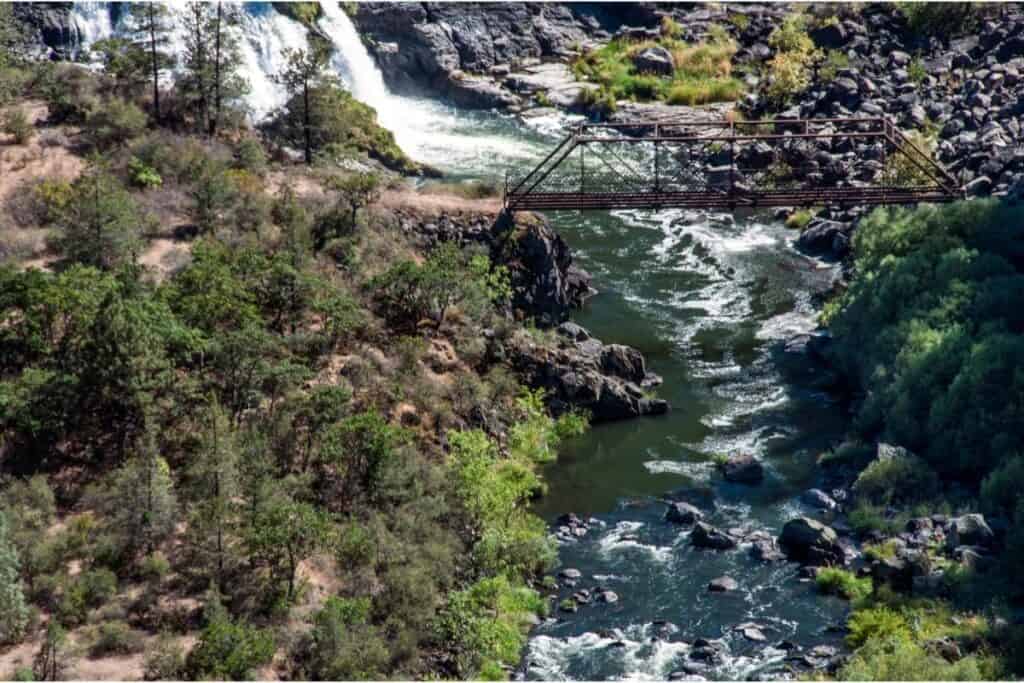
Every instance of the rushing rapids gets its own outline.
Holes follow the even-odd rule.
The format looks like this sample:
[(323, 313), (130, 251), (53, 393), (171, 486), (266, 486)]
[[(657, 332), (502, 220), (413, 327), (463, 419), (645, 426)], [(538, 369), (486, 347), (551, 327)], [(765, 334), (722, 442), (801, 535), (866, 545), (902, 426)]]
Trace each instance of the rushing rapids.
[[(795, 564), (755, 562), (746, 546), (723, 552), (692, 548), (688, 529), (665, 522), (662, 498), (674, 492), (708, 501), (706, 518), (720, 528), (738, 528), (745, 538), (758, 531), (776, 535), (784, 521), (802, 511), (798, 493), (813, 484), (813, 456), (844, 430), (845, 415), (823, 395), (784, 374), (779, 363), (785, 338), (816, 326), (810, 292), (827, 287), (833, 274), (794, 252), (786, 228), (761, 216), (739, 217), (673, 210), (655, 213), (632, 211), (558, 216), (553, 220), (601, 291), (577, 318), (598, 337), (639, 347), (665, 382), (658, 394), (671, 401), (674, 411), (666, 417), (600, 425), (572, 444), (545, 473), (551, 490), (538, 509), (553, 522), (563, 513), (578, 513), (586, 522), (583, 536), (558, 534), (562, 567), (578, 570), (580, 577), (561, 581), (557, 601), (586, 589), (595, 598), (572, 614), (554, 609), (530, 638), (518, 675), (530, 679), (666, 678), (672, 673), (719, 678), (777, 675), (792, 643), (807, 647), (838, 643), (833, 627), (841, 622), (847, 607), (837, 599), (816, 597), (812, 584), (798, 579)], [(336, 3), (326, 3), (317, 27), (334, 42), (333, 67), (355, 96), (373, 106), (407, 153), (458, 178), (497, 182), (508, 167), (530, 168), (547, 150), (570, 119), (562, 115), (530, 119), (528, 124), (506, 115), (459, 111), (437, 102), (392, 95), (349, 18)], [(264, 3), (244, 3), (239, 26), (252, 116), (258, 121), (283, 103), (283, 94), (271, 77), (282, 68), (285, 48), (306, 45), (307, 29)], [(127, 27), (106, 3), (76, 3), (73, 15), (78, 51)], [(713, 454), (755, 452), (767, 465), (766, 481), (757, 487), (722, 482), (711, 463)], [(736, 580), (737, 589), (724, 593), (708, 592), (708, 581), (725, 574)], [(184, 36), (174, 36), (174, 51), (181, 56)]]

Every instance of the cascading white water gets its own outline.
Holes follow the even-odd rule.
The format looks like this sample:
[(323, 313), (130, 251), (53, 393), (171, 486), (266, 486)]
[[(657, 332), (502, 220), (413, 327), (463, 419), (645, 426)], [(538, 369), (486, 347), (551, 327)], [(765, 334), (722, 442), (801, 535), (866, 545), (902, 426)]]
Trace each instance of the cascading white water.
[(93, 44), (100, 40), (107, 39), (114, 35), (114, 28), (108, 2), (76, 2), (73, 7), (71, 15), (71, 22), (74, 28), (72, 53), (76, 59)]
[(522, 160), (536, 157), (539, 151), (523, 139), (495, 129), (494, 117), (475, 117), (472, 113), (461, 112), (432, 100), (396, 96), (387, 89), (381, 71), (363, 43), (353, 22), (338, 3), (329, 0), (320, 4), (322, 11), (318, 25), (331, 40), (334, 47), (332, 64), (353, 96), (377, 110), (379, 124), (393, 132), (400, 147), (414, 159), (432, 164), (448, 171), (493, 169), (497, 171), (511, 160)]

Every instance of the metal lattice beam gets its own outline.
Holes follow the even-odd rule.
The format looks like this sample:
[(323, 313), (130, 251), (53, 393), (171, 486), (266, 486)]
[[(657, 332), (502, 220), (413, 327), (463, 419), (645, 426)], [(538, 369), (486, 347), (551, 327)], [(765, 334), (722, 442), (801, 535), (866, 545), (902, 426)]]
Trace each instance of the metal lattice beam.
[[(753, 122), (631, 122), (615, 124), (581, 124), (523, 178), (506, 178), (505, 206), (509, 211), (530, 210), (644, 208), (692, 208), (731, 209), (739, 207), (906, 204), (950, 201), (964, 197), (961, 185), (945, 170), (885, 118), (837, 118), (829, 119), (781, 119)], [(578, 163), (570, 159), (575, 149), (579, 151)]]

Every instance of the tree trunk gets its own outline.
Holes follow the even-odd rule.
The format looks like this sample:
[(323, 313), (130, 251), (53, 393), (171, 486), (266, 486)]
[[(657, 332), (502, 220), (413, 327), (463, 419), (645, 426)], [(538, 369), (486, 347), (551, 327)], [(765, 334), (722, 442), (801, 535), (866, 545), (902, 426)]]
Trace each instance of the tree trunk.
[(309, 93), (309, 83), (308, 79), (303, 79), (304, 124), (305, 154), (305, 161), (307, 165), (311, 165), (312, 161), (311, 142), (311, 123)]
[(218, 1), (215, 24), (215, 43), (214, 66), (214, 113), (210, 120), (209, 127), (209, 134), (212, 136), (216, 134), (219, 123), (221, 112), (221, 63), (222, 57), (221, 53), (222, 29), (222, 3)]
[(149, 22), (151, 49), (151, 62), (153, 85), (154, 115), (156, 123), (159, 124), (161, 120), (159, 93), (159, 71), (156, 41), (156, 20), (155, 5), (149, 4), (147, 10), (149, 18)]

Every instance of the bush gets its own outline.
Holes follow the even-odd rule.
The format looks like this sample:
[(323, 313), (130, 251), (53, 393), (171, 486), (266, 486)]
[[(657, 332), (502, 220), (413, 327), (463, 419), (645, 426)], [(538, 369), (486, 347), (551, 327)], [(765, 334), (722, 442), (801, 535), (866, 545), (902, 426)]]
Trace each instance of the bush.
[[(1017, 370), (1024, 362), (1024, 310), (1016, 303), (1024, 292), (1024, 248), (1024, 208), (980, 200), (935, 207), (877, 210), (862, 221), (853, 242), (857, 274), (849, 288), (827, 307), (824, 317), (835, 339), (835, 363), (868, 396), (857, 412), (857, 428), (913, 450), (941, 475), (977, 483), (1024, 450), (1024, 407), (1018, 399), (1024, 392), (1024, 376)], [(914, 466), (911, 481), (932, 485), (932, 477)]]
[(89, 650), (90, 656), (95, 657), (103, 657), (113, 655), (127, 655), (136, 653), (143, 649), (143, 642), (142, 637), (125, 623), (120, 621), (105, 622), (99, 626), (99, 633), (96, 641)]
[(129, 178), (134, 186), (144, 189), (162, 186), (162, 178), (155, 169), (141, 161), (138, 157), (133, 156), (128, 164), (128, 169)]
[(789, 215), (785, 220), (785, 224), (787, 228), (798, 230), (803, 230), (814, 217), (814, 213), (809, 210), (798, 210)]
[(262, 143), (257, 139), (250, 137), (245, 137), (239, 141), (234, 151), (235, 163), (236, 168), (247, 171), (254, 174), (261, 175), (267, 170), (267, 155)]
[(998, 662), (989, 655), (969, 655), (951, 663), (935, 652), (931, 652), (919, 644), (896, 639), (872, 641), (857, 651), (838, 673), (838, 680), (863, 681), (981, 681), (1001, 678)]
[(187, 656), (186, 669), (193, 678), (236, 680), (247, 680), (251, 678), (255, 669), (267, 663), (272, 659), (275, 649), (273, 636), (267, 631), (255, 628), (246, 624), (232, 621), (222, 614), (216, 618), (204, 628), (197, 643)]
[(71, 195), (56, 217), (57, 234), (53, 236), (53, 244), (69, 261), (108, 270), (133, 260), (139, 245), (138, 240), (141, 224), (138, 205), (115, 177), (100, 168), (93, 168), (79, 177), (72, 186)]
[(911, 637), (910, 628), (901, 614), (887, 607), (881, 606), (856, 610), (846, 622), (849, 632), (846, 638), (847, 644), (855, 648), (865, 645), (869, 640), (886, 641), (910, 641)]
[(815, 577), (818, 590), (825, 594), (837, 595), (848, 600), (859, 600), (867, 597), (872, 592), (872, 583), (870, 577), (859, 578), (851, 572), (842, 569), (830, 567), (822, 567)]
[(34, 127), (20, 108), (14, 108), (5, 112), (0, 120), (0, 129), (4, 133), (13, 137), (15, 143), (21, 145), (26, 144), (31, 138), (34, 133)]
[(162, 634), (155, 645), (148, 652), (144, 662), (144, 678), (149, 681), (170, 680), (179, 680), (183, 678), (186, 672), (185, 663), (185, 656), (183, 648), (171, 634)]
[(913, 503), (927, 500), (937, 495), (940, 489), (940, 483), (937, 475), (933, 469), (919, 457), (908, 454), (902, 456), (875, 459), (859, 475), (853, 486), (853, 492), (871, 502), (884, 504), (897, 503)]
[(806, 89), (810, 84), (810, 65), (818, 56), (812, 40), (807, 33), (806, 17), (798, 12), (787, 16), (779, 27), (775, 29), (769, 38), (769, 44), (776, 52), (769, 64), (769, 77), (765, 94), (769, 101), (778, 107), (784, 106), (797, 94)]
[(86, 119), (83, 131), (96, 149), (103, 150), (126, 143), (137, 137), (145, 130), (147, 123), (146, 114), (134, 104), (118, 98), (110, 98), (89, 112)]
[(982, 13), (976, 3), (965, 2), (931, 3), (909, 2), (898, 2), (897, 7), (907, 17), (909, 28), (918, 35), (946, 38), (959, 34), (971, 33), (977, 25)]
[(850, 66), (850, 62), (848, 56), (840, 50), (828, 50), (824, 60), (819, 69), (819, 75), (822, 80), (828, 82), (834, 80), (837, 76), (839, 71)]
[(368, 624), (370, 602), (368, 598), (352, 599), (330, 597), (314, 619), (314, 625), (308, 639), (300, 642), (296, 654), (300, 660), (304, 676), (313, 680), (368, 680), (385, 678), (390, 658), (386, 640), (376, 627)]

